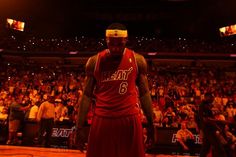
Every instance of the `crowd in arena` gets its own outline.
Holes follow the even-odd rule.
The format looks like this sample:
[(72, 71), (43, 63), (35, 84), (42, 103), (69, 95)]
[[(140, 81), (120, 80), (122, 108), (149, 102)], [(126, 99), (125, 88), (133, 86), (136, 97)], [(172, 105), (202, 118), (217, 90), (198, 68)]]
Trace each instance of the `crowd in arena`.
[[(187, 121), (187, 127), (197, 129), (197, 127), (194, 116), (197, 110), (199, 105), (203, 99), (206, 92), (210, 92), (214, 94), (215, 98), (214, 105), (214, 111), (217, 115), (222, 116), (227, 120), (234, 121), (236, 114), (236, 86), (235, 82), (236, 72), (233, 70), (219, 69), (212, 67), (203, 67), (199, 66), (191, 67), (180, 67), (152, 67), (148, 76), (151, 96), (153, 101), (154, 115), (155, 119), (154, 120), (156, 126), (163, 127), (179, 127), (183, 120)], [(64, 69), (59, 67), (47, 66), (41, 66), (32, 68), (32, 66), (6, 63), (1, 63), (4, 69), (1, 73), (0, 96), (0, 119), (3, 120), (8, 118), (8, 108), (12, 102), (17, 97), (21, 97), (23, 106), (31, 105), (31, 108), (25, 112), (25, 119), (29, 119), (34, 120), (37, 116), (37, 109), (44, 100), (47, 95), (54, 97), (56, 109), (56, 120), (59, 121), (67, 120), (75, 123), (75, 118), (79, 100), (83, 90), (83, 81), (85, 77), (84, 71), (82, 69)], [(92, 111), (92, 104), (88, 117), (88, 122), (91, 123)]]
[[(132, 36), (129, 38), (128, 47), (132, 48), (138, 52), (171, 52), (202, 53), (235, 53), (235, 38), (223, 38), (213, 41), (212, 40), (194, 39), (184, 37), (166, 38), (161, 37), (156, 35), (150, 36)], [(23, 37), (15, 35), (4, 35), (1, 39), (0, 44), (0, 48), (9, 50), (28, 51), (32, 52), (37, 51), (52, 51), (61, 52), (80, 51), (78, 52), (87, 51), (93, 52), (99, 51), (105, 48), (105, 38), (98, 38), (86, 36), (80, 35), (82, 36), (76, 36), (72, 38), (50, 37), (46, 38), (46, 37), (25, 36)]]
[[(188, 66), (176, 65), (166, 65), (160, 66), (150, 62), (149, 66), (148, 77), (150, 93), (152, 99), (154, 123), (156, 127), (181, 129), (186, 128), (199, 133), (198, 115), (199, 105), (203, 102), (205, 93), (211, 93), (214, 97), (212, 112), (213, 112), (215, 119), (226, 121), (232, 123), (236, 123), (236, 74), (235, 67), (225, 67), (196, 64), (192, 64)], [(38, 65), (28, 60), (19, 63), (7, 62), (3, 58), (0, 64), (0, 117), (1, 125), (8, 126), (12, 115), (11, 105), (18, 101), (23, 114), (15, 116), (23, 123), (29, 121), (37, 122), (39, 108), (44, 102), (50, 98), (55, 107), (55, 117), (54, 121), (59, 122), (71, 123), (76, 124), (77, 113), (81, 96), (82, 96), (85, 76), (84, 67), (63, 67), (58, 63), (54, 63), (43, 65)], [(64, 52), (73, 51), (96, 52), (105, 48), (105, 39), (101, 38), (93, 38), (82, 36), (71, 39), (53, 38), (47, 39), (43, 38), (29, 37), (23, 40), (18, 39), (16, 36), (5, 36), (0, 42), (0, 48), (15, 51), (42, 51)], [(176, 52), (203, 53), (207, 52), (212, 53), (235, 53), (235, 42), (224, 40), (210, 43), (205, 41), (193, 40), (182, 38), (163, 40), (157, 37), (131, 37), (128, 46), (139, 52), (152, 52), (156, 51), (163, 52)], [(226, 128), (230, 135), (229, 137), (236, 148), (236, 129), (228, 124)], [(86, 123), (90, 125), (93, 117), (94, 101), (92, 101), (90, 109), (88, 113)], [(140, 114), (144, 127), (147, 122), (141, 109)], [(14, 141), (7, 140), (7, 144), (15, 144)]]

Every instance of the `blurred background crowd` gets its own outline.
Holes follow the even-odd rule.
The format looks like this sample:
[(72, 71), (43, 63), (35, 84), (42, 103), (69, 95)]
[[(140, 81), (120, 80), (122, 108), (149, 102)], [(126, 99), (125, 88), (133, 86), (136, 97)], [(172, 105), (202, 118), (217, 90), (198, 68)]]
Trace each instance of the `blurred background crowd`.
[[(213, 103), (214, 107), (213, 108), (215, 113), (225, 117), (225, 120), (234, 121), (236, 116), (236, 83), (235, 85), (236, 76), (235, 67), (229, 68), (209, 67), (204, 65), (178, 66), (157, 66), (154, 64), (150, 67), (148, 76), (150, 89), (150, 93), (152, 97), (154, 110), (155, 124), (161, 127), (179, 127), (182, 120), (186, 120), (188, 124), (187, 127), (196, 129), (196, 126), (194, 117), (199, 105), (204, 98), (205, 93), (210, 92), (214, 95), (215, 99)], [(14, 63), (1, 62), (0, 105), (0, 120), (7, 120), (9, 113), (8, 109), (12, 102), (19, 98), (20, 98), (20, 105), (24, 106), (31, 105), (31, 106), (28, 110), (24, 111), (23, 119), (35, 120), (37, 116), (37, 111), (41, 103), (47, 99), (47, 96), (53, 97), (55, 106), (56, 121), (68, 121), (75, 122), (78, 105), (83, 89), (83, 83), (85, 78), (85, 74), (83, 66), (79, 68), (64, 68), (56, 65), (34, 66), (29, 63), (20, 64)], [(88, 123), (90, 123), (92, 115), (93, 105), (91, 105), (91, 110), (88, 115)]]

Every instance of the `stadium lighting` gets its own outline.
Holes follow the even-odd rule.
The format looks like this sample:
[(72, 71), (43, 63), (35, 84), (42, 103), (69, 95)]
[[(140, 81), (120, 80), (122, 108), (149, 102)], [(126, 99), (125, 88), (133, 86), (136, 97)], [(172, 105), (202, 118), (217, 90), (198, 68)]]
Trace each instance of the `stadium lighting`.
[(78, 51), (73, 51), (69, 52), (69, 54), (73, 55), (78, 54)]
[(236, 54), (230, 54), (230, 57), (236, 57)]
[(157, 52), (151, 52), (147, 53), (149, 56), (153, 56), (157, 55)]

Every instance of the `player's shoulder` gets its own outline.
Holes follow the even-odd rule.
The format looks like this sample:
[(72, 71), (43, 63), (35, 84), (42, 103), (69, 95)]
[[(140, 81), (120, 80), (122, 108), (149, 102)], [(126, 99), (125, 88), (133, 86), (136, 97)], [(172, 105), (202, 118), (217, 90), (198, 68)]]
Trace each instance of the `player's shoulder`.
[(92, 62), (90, 63), (96, 62), (98, 54), (96, 54), (88, 58), (88, 62)]
[(136, 60), (138, 66), (142, 66), (146, 64), (146, 61), (143, 55), (139, 53), (135, 52), (134, 51), (134, 56)]
[(106, 52), (107, 54), (107, 49), (105, 49), (92, 56), (88, 58), (86, 65), (86, 69), (90, 71), (94, 71), (95, 66), (96, 66), (97, 61), (99, 57), (99, 56), (103, 56)]
[(140, 61), (145, 60), (143, 55), (140, 54), (136, 52), (134, 52), (134, 55), (137, 61)]
[(95, 55), (94, 55), (88, 58), (86, 65), (86, 71), (94, 71), (94, 70), (96, 63), (98, 54), (97, 54)]
[(143, 55), (136, 52), (134, 52), (134, 56), (137, 64), (138, 70), (139, 68), (139, 73), (146, 73), (147, 69), (147, 64), (146, 60)]
[(100, 51), (96, 54), (90, 57), (89, 58), (87, 63), (91, 63), (92, 64), (96, 63), (97, 60), (99, 55), (101, 56), (102, 55), (106, 54), (108, 52), (107, 49), (103, 49), (105, 50)]

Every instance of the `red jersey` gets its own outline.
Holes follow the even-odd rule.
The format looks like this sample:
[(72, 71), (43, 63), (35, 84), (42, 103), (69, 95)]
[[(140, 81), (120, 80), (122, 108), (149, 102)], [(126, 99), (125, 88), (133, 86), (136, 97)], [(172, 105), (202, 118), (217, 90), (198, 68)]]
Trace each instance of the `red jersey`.
[(110, 53), (109, 50), (105, 50), (99, 53), (98, 54), (97, 62), (95, 67), (94, 74), (96, 81), (96, 87), (94, 93), (96, 97), (96, 101), (95, 114), (99, 116), (112, 117), (117, 117), (136, 114), (139, 113), (138, 102), (138, 95), (136, 85), (136, 80), (138, 71), (137, 64), (134, 54), (134, 52), (126, 48), (121, 59), (121, 61), (117, 62), (119, 64), (113, 64), (113, 61), (109, 60)]

